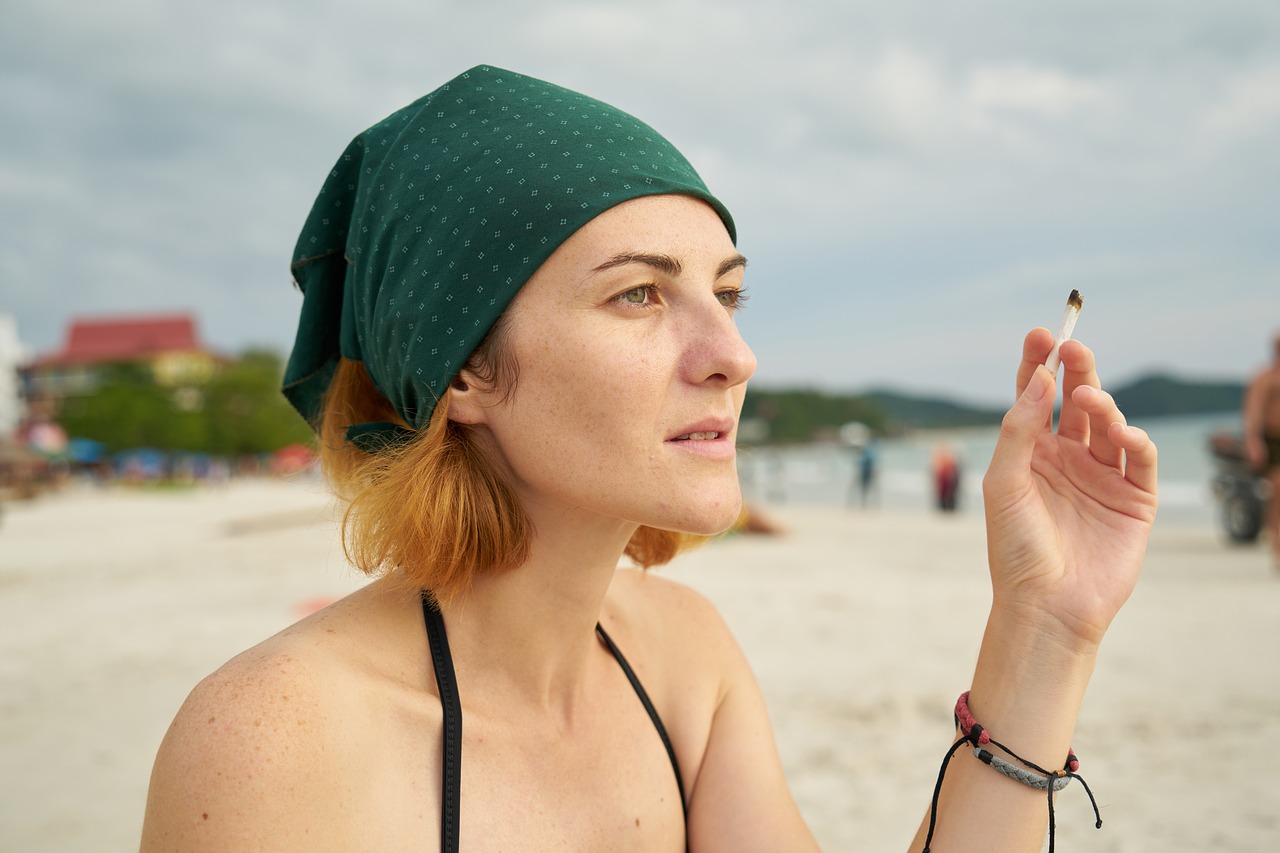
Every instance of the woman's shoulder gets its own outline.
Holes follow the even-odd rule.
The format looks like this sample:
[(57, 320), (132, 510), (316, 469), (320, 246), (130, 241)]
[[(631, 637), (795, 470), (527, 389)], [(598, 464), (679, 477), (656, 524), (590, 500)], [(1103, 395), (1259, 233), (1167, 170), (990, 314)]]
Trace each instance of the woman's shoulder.
[[(346, 701), (343, 686), (348, 686), (354, 672), (347, 655), (333, 654), (319, 638), (314, 625), (308, 628), (298, 625), (284, 631), (235, 656), (195, 685), (175, 718), (174, 730), (197, 739), (260, 738), (305, 738), (314, 733), (305, 731), (332, 717), (323, 710)], [(287, 719), (292, 726), (279, 725)]]
[(676, 706), (685, 707), (691, 700), (700, 712), (713, 712), (725, 693), (744, 673), (744, 660), (732, 632), (712, 602), (699, 591), (650, 571), (619, 569), (613, 579), (600, 620), (635, 667), (645, 685), (659, 696), (666, 694)]
[(665, 639), (676, 645), (686, 647), (690, 641), (710, 642), (730, 638), (729, 630), (714, 604), (701, 593), (684, 584), (659, 575), (652, 570), (621, 568), (616, 571), (603, 610), (604, 620), (623, 623), (628, 631), (637, 632), (650, 641)]
[(331, 676), (332, 665), (279, 636), (239, 655), (202, 680), (190, 693), (164, 737), (153, 768), (141, 849), (234, 849), (237, 843), (270, 838), (274, 844), (297, 832), (305, 832), (316, 803), (329, 799), (326, 768), (334, 751), (344, 751), (337, 727), (344, 714), (333, 712), (343, 701)]
[(239, 833), (254, 833), (260, 840), (266, 828), (285, 850), (288, 838), (313, 839), (316, 828), (328, 826), (334, 815), (351, 810), (351, 786), (368, 754), (361, 744), (367, 744), (373, 705), (395, 692), (394, 667), (374, 661), (369, 637), (344, 629), (355, 615), (342, 612), (353, 605), (339, 603), (331, 613), (321, 611), (231, 659), (192, 689), (165, 736), (157, 756), (148, 803), (144, 844), (165, 838), (186, 849), (207, 849), (193, 844), (193, 831), (233, 849)]
[[(374, 684), (394, 677), (405, 666), (397, 667), (391, 649), (400, 644), (394, 639), (401, 627), (394, 624), (400, 606), (388, 606), (384, 597), (367, 587), (307, 617), (232, 658), (196, 686), (178, 714), (180, 724), (203, 720), (216, 736), (225, 736), (246, 723), (256, 736), (273, 736), (285, 739), (309, 737), (305, 729), (323, 725), (339, 716), (345, 707), (357, 704)], [(279, 728), (267, 725), (278, 718), (290, 724)], [(215, 719), (223, 725), (210, 725)]]
[(386, 692), (421, 690), (424, 680), (426, 651), (419, 607), (369, 587), (339, 600), (229, 660), (195, 687), (178, 713), (174, 728), (196, 740), (271, 740), (283, 745), (291, 741), (313, 741), (327, 727), (346, 728), (362, 716), (368, 703), (384, 701)]

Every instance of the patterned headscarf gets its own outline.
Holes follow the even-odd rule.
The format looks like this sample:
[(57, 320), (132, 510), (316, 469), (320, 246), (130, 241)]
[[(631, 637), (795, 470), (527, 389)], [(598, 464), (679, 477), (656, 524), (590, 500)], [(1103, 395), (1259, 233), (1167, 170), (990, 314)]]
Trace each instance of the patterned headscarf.
[[(297, 242), (291, 270), (304, 298), (297, 336), (284, 379), (284, 392), (296, 409), (318, 428), (325, 394), (340, 356), (363, 362), (373, 383), (410, 425), (424, 429), (439, 398), (521, 287), (560, 244), (593, 218), (626, 200), (657, 194), (682, 194), (705, 200), (718, 212), (733, 240), (737, 236), (729, 212), (711, 195), (691, 165), (667, 140), (639, 120), (609, 105), (541, 80), (481, 65), (462, 74), (354, 138), (327, 178)], [(389, 438), (389, 424), (353, 425), (348, 439)]]

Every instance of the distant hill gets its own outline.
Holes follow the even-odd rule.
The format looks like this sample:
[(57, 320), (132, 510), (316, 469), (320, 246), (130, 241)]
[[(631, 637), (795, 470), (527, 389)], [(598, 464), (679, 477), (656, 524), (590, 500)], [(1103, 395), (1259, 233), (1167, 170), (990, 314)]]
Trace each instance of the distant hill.
[[(1164, 375), (1149, 375), (1109, 390), (1126, 416), (1131, 418), (1215, 413), (1240, 410), (1246, 385), (1242, 382), (1186, 380)], [(857, 395), (881, 408), (889, 422), (901, 427), (921, 428), (979, 426), (999, 423), (1004, 411), (937, 398), (912, 396), (886, 390), (876, 390)]]
[[(767, 425), (763, 439), (770, 443), (797, 443), (834, 438), (842, 424), (858, 420), (882, 435), (918, 429), (970, 427), (998, 425), (1004, 411), (937, 397), (913, 395), (881, 388), (857, 394), (836, 394), (807, 389), (761, 389), (749, 387), (742, 418)], [(1150, 375), (1110, 390), (1128, 418), (1238, 411), (1243, 399), (1244, 383), (1227, 381), (1193, 381), (1162, 375)]]
[(1164, 375), (1151, 375), (1111, 391), (1121, 409), (1130, 418), (1170, 415), (1177, 415), (1239, 411), (1242, 405), (1245, 387), (1243, 382), (1220, 381), (1216, 382), (1184, 380)]
[(964, 426), (988, 426), (1000, 423), (1003, 412), (942, 399), (910, 395), (886, 390), (879, 390), (862, 394), (840, 394), (807, 389), (764, 389), (749, 387), (743, 409), (744, 429), (740, 440), (747, 441), (746, 435), (761, 436), (752, 440), (773, 444), (792, 444), (836, 439), (841, 426), (850, 422), (861, 422), (878, 434), (897, 434), (908, 430)]
[[(851, 422), (862, 422), (878, 434), (892, 430), (884, 411), (861, 395), (828, 393), (811, 389), (760, 389), (749, 386), (742, 412), (744, 426), (754, 421), (761, 429), (753, 440), (771, 444), (786, 444), (803, 443), (832, 438), (841, 425)], [(740, 441), (756, 431), (745, 427), (740, 433)]]
[(984, 426), (999, 424), (1004, 414), (1003, 410), (978, 407), (947, 399), (909, 395), (884, 389), (878, 389), (859, 395), (881, 410), (895, 431), (906, 429), (926, 429), (930, 428)]

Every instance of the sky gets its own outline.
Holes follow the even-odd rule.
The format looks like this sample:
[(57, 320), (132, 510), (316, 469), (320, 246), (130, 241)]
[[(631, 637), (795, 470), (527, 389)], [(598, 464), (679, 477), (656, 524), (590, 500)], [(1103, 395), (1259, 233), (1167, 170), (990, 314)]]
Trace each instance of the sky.
[(564, 2), (247, 0), (0, 0), (0, 312), (14, 315), (22, 343), (32, 354), (58, 349), (73, 318), (184, 311), (195, 313), (204, 343), (230, 355), (254, 345), (289, 350), (301, 301), (287, 272), (293, 243), (326, 173), (355, 134), (474, 64), (491, 64), (562, 84), (630, 111), (672, 139), (736, 216), (751, 297), (739, 323), (759, 360), (756, 384), (854, 391), (886, 387), (985, 404), (1007, 403), (1023, 334), (1034, 325), (1057, 326), (1068, 292), (1077, 287), (1086, 301), (1076, 334), (1097, 352), (1104, 383), (1115, 385), (1155, 371), (1193, 379), (1242, 379), (1266, 361), (1280, 316), (1280, 5), (1272, 0), (1045, 0), (894, 0)]

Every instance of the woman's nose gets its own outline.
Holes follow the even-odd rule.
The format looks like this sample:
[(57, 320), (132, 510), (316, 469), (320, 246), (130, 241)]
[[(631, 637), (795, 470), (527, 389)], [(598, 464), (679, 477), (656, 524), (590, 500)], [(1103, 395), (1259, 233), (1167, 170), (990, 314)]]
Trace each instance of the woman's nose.
[(691, 325), (687, 353), (690, 378), (697, 383), (717, 382), (731, 388), (744, 383), (754, 374), (757, 363), (756, 357), (741, 335), (731, 312), (716, 300), (712, 306), (699, 312), (700, 322)]

